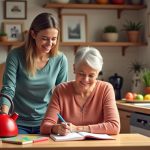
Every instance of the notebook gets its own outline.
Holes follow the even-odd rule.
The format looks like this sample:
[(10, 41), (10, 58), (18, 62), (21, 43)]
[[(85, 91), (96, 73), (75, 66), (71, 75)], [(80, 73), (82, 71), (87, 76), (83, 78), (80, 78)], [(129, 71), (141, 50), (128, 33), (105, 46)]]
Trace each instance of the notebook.
[(7, 138), (3, 138), (1, 139), (3, 143), (7, 143), (20, 144), (26, 144), (30, 143), (41, 142), (49, 139), (50, 138), (45, 136), (39, 135), (21, 135), (20, 133), (20, 135), (13, 137)]
[(74, 133), (70, 133), (64, 136), (54, 134), (50, 134), (51, 139), (53, 139), (55, 141), (71, 141), (78, 140), (93, 139), (101, 139), (105, 140), (116, 139), (106, 134), (96, 134), (85, 132), (80, 132), (76, 133), (78, 132), (72, 132)]

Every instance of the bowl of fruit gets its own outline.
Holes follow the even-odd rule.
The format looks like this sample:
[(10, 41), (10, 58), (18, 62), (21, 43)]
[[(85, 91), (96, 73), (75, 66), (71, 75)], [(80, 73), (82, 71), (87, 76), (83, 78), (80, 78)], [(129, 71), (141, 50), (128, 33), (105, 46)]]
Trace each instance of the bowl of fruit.
[(128, 92), (127, 92), (124, 97), (123, 100), (127, 101), (125, 102), (134, 103), (145, 103), (149, 102), (150, 104), (150, 94), (146, 94), (144, 95), (140, 93)]

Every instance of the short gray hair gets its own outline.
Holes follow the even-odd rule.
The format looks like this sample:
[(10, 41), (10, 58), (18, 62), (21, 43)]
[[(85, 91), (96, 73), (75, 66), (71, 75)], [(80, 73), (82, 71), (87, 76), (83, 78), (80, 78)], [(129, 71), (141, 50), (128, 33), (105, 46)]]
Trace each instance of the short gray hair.
[(92, 68), (96, 70), (97, 70), (101, 71), (102, 69), (103, 63), (103, 59), (98, 49), (97, 49), (93, 47), (82, 47), (78, 49), (76, 53), (74, 63), (76, 67), (77, 65), (77, 67), (82, 63), (84, 62), (85, 63), (91, 67)]

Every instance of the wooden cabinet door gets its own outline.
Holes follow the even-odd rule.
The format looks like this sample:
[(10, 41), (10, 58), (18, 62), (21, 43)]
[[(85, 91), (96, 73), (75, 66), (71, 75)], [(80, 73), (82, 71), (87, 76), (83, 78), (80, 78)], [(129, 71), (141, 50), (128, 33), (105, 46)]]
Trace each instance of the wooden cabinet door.
[(121, 129), (120, 133), (130, 133), (130, 120), (131, 112), (125, 111), (123, 110), (119, 110), (121, 125)]

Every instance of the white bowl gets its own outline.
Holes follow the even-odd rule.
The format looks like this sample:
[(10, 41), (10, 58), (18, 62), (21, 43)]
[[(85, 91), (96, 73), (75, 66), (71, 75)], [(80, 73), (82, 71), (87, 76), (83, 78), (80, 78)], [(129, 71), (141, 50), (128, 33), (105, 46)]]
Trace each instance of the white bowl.
[(103, 33), (102, 37), (104, 41), (112, 42), (116, 42), (118, 39), (118, 33)]

